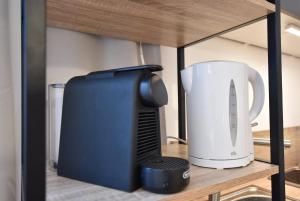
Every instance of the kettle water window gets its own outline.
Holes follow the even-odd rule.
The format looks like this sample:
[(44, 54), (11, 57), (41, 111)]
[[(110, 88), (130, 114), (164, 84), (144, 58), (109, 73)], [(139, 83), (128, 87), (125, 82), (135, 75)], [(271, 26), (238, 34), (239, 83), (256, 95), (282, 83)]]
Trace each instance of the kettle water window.
[(229, 117), (230, 131), (232, 144), (234, 147), (236, 143), (237, 131), (237, 104), (236, 91), (235, 87), (234, 82), (232, 79), (230, 83), (229, 101)]

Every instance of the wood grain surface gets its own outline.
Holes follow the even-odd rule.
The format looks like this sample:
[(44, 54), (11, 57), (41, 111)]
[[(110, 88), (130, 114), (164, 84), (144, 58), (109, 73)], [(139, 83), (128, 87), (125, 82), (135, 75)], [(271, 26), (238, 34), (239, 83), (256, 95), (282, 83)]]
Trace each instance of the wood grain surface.
[[(278, 172), (278, 167), (268, 164), (260, 162), (254, 161), (249, 165), (245, 167), (220, 170), (208, 168), (204, 168), (192, 165), (191, 168), (191, 178), (189, 186), (182, 192), (175, 195), (171, 197), (164, 198), (164, 200), (192, 200), (206, 196), (213, 193), (222, 191), (235, 186), (239, 185), (261, 178), (274, 174)], [(167, 146), (163, 148), (165, 155), (172, 156), (180, 156), (186, 158), (187, 154), (186, 145), (175, 145), (173, 146)]]
[[(132, 193), (128, 193), (112, 189), (73, 180), (57, 176), (55, 172), (49, 170), (47, 174), (47, 201), (79, 201), (86, 200), (84, 201), (107, 200), (133, 200), (131, 201), (140, 200), (148, 201), (157, 200), (186, 200), (184, 201), (192, 200), (206, 196), (212, 193), (220, 191), (255, 180), (260, 178), (267, 177), (278, 172), (278, 168), (279, 167), (256, 161), (245, 167), (221, 170), (200, 167), (191, 165), (191, 178), (190, 183), (186, 189), (180, 193), (168, 195), (163, 195), (151, 193), (144, 190), (140, 189)], [(169, 156), (175, 156), (185, 158), (187, 158), (187, 146), (185, 145), (172, 144), (170, 145), (163, 146), (163, 154)]]
[[(300, 127), (291, 127), (289, 128), (285, 128), (284, 131), (284, 139), (289, 140), (291, 140), (291, 147), (289, 147), (285, 148), (284, 152), (286, 153), (284, 154), (285, 160), (285, 168), (288, 169), (292, 167), (297, 166), (300, 162)], [(255, 145), (255, 157), (265, 160), (270, 160), (270, 146), (262, 145)], [(253, 133), (254, 137), (263, 138), (269, 138), (270, 136), (270, 132), (268, 131), (258, 131), (260, 132), (255, 132)]]
[(76, 0), (47, 0), (47, 22), (48, 26), (62, 28), (91, 34), (107, 36), (130, 40), (176, 47), (178, 47), (229, 29), (264, 16), (275, 10), (274, 5), (264, 0), (182, 0), (178, 1), (170, 0)]
[[(300, 165), (300, 127), (291, 127), (284, 129), (284, 139), (291, 140), (292, 146), (288, 148), (285, 148), (285, 168), (288, 169)], [(244, 187), (251, 185), (255, 185), (271, 191), (271, 181), (266, 177), (257, 180), (253, 180), (253, 181), (224, 190), (221, 194), (223, 195), (237, 190)], [(270, 160), (270, 147), (266, 145), (255, 145), (255, 157), (262, 159), (267, 161)], [(296, 187), (286, 184), (286, 195), (295, 199), (300, 199), (300, 189)], [(268, 131), (253, 132), (254, 137), (266, 138), (270, 138), (270, 132)], [(208, 201), (208, 196), (202, 196), (204, 197), (195, 199), (195, 201)]]

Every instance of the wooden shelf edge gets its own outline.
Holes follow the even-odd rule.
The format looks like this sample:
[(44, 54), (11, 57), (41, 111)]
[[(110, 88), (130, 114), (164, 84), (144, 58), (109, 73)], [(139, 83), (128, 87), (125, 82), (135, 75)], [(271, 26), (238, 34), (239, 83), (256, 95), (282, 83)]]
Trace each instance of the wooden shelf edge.
[[(278, 173), (278, 168), (277, 166), (262, 162), (255, 161), (245, 167), (221, 170), (200, 167), (191, 165), (191, 181), (185, 190), (175, 194), (166, 195), (162, 194), (157, 194), (146, 191), (142, 188), (132, 193), (129, 193), (105, 187), (82, 182), (58, 176), (55, 172), (48, 170), (47, 173), (47, 199), (50, 201), (61, 200), (65, 200), (66, 196), (69, 198), (78, 198), (78, 196), (83, 199), (88, 199), (90, 194), (94, 192), (93, 196), (99, 198), (106, 198), (112, 200), (116, 200), (120, 201), (124, 200), (124, 196), (128, 199), (138, 199), (142, 197), (151, 200), (162, 200), (166, 201), (173, 200), (177, 201), (181, 200), (188, 201), (196, 200), (198, 198), (206, 196), (213, 193), (218, 192), (243, 184)], [(187, 158), (187, 145), (171, 144), (172, 145), (162, 146), (164, 155), (180, 157), (183, 158)]]
[[(191, 184), (187, 188), (187, 189), (181, 192), (162, 199), (164, 201), (169, 201), (173, 200), (177, 201), (182, 200), (187, 201), (191, 201), (201, 197), (207, 196), (210, 194), (226, 190), (235, 186), (243, 184), (278, 173), (279, 171), (278, 166), (258, 161), (254, 161), (245, 167), (220, 170), (213, 169), (209, 168), (205, 168), (191, 165)], [(187, 152), (187, 146), (179, 144), (170, 144), (162, 147), (163, 155), (180, 157), (188, 159)], [(208, 179), (215, 180), (212, 182), (204, 182)], [(194, 179), (196, 175), (197, 179)], [(203, 179), (203, 183), (200, 181)]]
[(265, 0), (266, 1), (256, 0), (246, 0), (251, 3), (262, 7), (267, 9), (271, 12), (275, 12), (276, 9), (274, 4), (271, 3)]
[(176, 194), (173, 196), (162, 199), (162, 201), (190, 201), (210, 195), (210, 194), (220, 192), (234, 187), (240, 185), (259, 179), (270, 176), (279, 172), (279, 170), (278, 166), (274, 165), (273, 164), (271, 168), (260, 172), (254, 173), (253, 173), (250, 178), (249, 175), (248, 175), (228, 181), (216, 184), (212, 186), (208, 186), (204, 188), (198, 189), (193, 189), (181, 192), (181, 193)]

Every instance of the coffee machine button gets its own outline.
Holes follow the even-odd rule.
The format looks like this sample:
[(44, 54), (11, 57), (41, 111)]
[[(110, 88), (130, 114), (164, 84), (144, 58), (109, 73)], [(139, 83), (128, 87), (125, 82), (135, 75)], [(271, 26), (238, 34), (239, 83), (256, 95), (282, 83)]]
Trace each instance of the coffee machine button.
[(160, 107), (167, 104), (168, 102), (168, 97), (166, 88), (163, 82), (159, 76), (155, 74), (151, 74), (149, 77), (149, 75), (142, 79), (139, 90), (140, 91), (140, 95), (142, 99), (143, 104), (147, 106), (154, 107)]

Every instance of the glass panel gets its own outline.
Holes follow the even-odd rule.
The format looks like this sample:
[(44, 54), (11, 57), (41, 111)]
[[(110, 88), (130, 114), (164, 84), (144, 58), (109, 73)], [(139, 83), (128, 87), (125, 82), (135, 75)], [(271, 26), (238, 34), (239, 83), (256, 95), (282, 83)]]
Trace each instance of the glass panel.
[(60, 135), (61, 119), (63, 102), (64, 84), (50, 84), (48, 88), (48, 114), (49, 112), (48, 121), (48, 129), (49, 141), (48, 145), (49, 149), (49, 157), (48, 155), (49, 160), (49, 164), (52, 169), (56, 169), (57, 168), (58, 160), (59, 147)]

